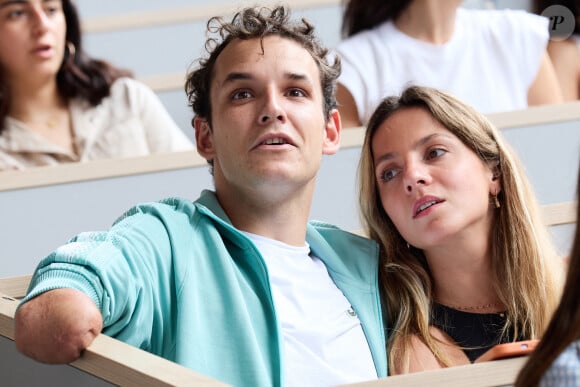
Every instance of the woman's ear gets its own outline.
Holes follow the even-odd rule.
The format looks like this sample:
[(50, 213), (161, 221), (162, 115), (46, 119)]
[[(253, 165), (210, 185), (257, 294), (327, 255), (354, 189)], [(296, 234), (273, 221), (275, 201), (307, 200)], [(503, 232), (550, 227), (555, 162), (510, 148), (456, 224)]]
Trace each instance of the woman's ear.
[(490, 182), (490, 195), (495, 196), (500, 193), (502, 188), (501, 179), (501, 171), (499, 163), (499, 161), (495, 161), (489, 165), (491, 172), (490, 177), (491, 175)]
[(198, 153), (208, 161), (213, 160), (215, 156), (215, 149), (213, 139), (213, 133), (207, 119), (196, 116), (193, 121), (195, 130), (195, 136), (197, 149)]

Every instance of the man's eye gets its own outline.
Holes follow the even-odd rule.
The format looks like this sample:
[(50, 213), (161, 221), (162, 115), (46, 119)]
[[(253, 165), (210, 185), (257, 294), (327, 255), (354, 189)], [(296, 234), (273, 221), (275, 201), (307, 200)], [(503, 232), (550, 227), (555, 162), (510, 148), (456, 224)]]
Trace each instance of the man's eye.
[(249, 91), (246, 90), (235, 92), (232, 96), (233, 101), (234, 100), (238, 100), (250, 98), (252, 97), (252, 95)]
[(292, 88), (294, 89), (290, 89), (287, 94), (292, 97), (302, 97), (306, 96), (306, 94), (303, 90), (296, 88)]

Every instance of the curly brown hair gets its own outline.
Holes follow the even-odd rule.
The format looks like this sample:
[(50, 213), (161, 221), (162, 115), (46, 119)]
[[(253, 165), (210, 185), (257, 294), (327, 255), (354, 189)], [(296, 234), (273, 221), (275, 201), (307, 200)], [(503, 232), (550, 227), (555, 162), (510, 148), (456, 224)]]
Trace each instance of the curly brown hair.
[(319, 68), (323, 98), (323, 110), (328, 119), (331, 110), (337, 107), (335, 92), (337, 79), (340, 74), (340, 60), (336, 55), (331, 64), (328, 59), (329, 50), (321, 44), (319, 40), (314, 34), (314, 26), (304, 18), (299, 21), (291, 21), (289, 9), (283, 6), (279, 6), (272, 9), (264, 7), (254, 7), (246, 8), (235, 14), (230, 22), (221, 17), (212, 17), (207, 24), (207, 31), (211, 36), (206, 40), (205, 48), (210, 56), (200, 60), (198, 68), (189, 72), (186, 79), (185, 88), (189, 103), (193, 110), (195, 115), (207, 119), (211, 128), (211, 112), (210, 89), (214, 74), (215, 63), (218, 57), (228, 44), (237, 39), (246, 40), (276, 35), (296, 42), (310, 53)]

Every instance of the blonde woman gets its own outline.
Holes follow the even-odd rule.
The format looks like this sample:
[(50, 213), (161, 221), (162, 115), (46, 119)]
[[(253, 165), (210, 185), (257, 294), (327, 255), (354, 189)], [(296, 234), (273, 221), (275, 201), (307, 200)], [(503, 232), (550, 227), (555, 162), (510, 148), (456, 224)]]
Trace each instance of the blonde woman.
[(538, 206), (529, 183), (517, 159), (493, 126), (477, 111), (449, 95), (431, 88), (411, 87), (404, 90), (400, 97), (389, 97), (382, 101), (369, 121), (359, 166), (361, 211), (367, 233), (381, 245), (383, 263), (381, 276), (387, 309), (389, 336), (387, 347), (391, 374), (406, 373), (470, 363), (495, 344), (541, 336), (559, 299), (562, 279), (560, 260), (540, 219)]

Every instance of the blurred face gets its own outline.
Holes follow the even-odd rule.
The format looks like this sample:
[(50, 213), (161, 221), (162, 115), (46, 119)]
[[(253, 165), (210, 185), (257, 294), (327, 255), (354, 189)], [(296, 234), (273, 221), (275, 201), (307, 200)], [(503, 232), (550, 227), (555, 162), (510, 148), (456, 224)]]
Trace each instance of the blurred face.
[(291, 40), (274, 36), (263, 38), (263, 50), (259, 39), (235, 40), (229, 44), (217, 58), (210, 93), (212, 109), (212, 129), (203, 118), (196, 118), (195, 122), (198, 151), (207, 159), (213, 160), (216, 189), (221, 190), (230, 186), (272, 190), (313, 183), (323, 154), (335, 153), (338, 148), (340, 125), (337, 111), (333, 111), (328, 122), (323, 112), (323, 100), (318, 67), (309, 52)]
[(6, 79), (13, 80), (30, 78), (36, 75), (54, 76), (60, 67), (63, 59), (64, 53), (66, 30), (66, 24), (60, 0), (0, 0), (0, 67), (2, 72), (7, 75)]
[(494, 179), (491, 169), (480, 160), (476, 154), (467, 147), (452, 133), (435, 120), (428, 111), (422, 108), (413, 107), (400, 110), (392, 115), (379, 126), (372, 140), (372, 148), (375, 167), (375, 176), (383, 207), (405, 240), (413, 246), (426, 250), (451, 243), (458, 243), (462, 239), (477, 237), (487, 237), (492, 218), (489, 195), (498, 192), (500, 188), (498, 179)]

